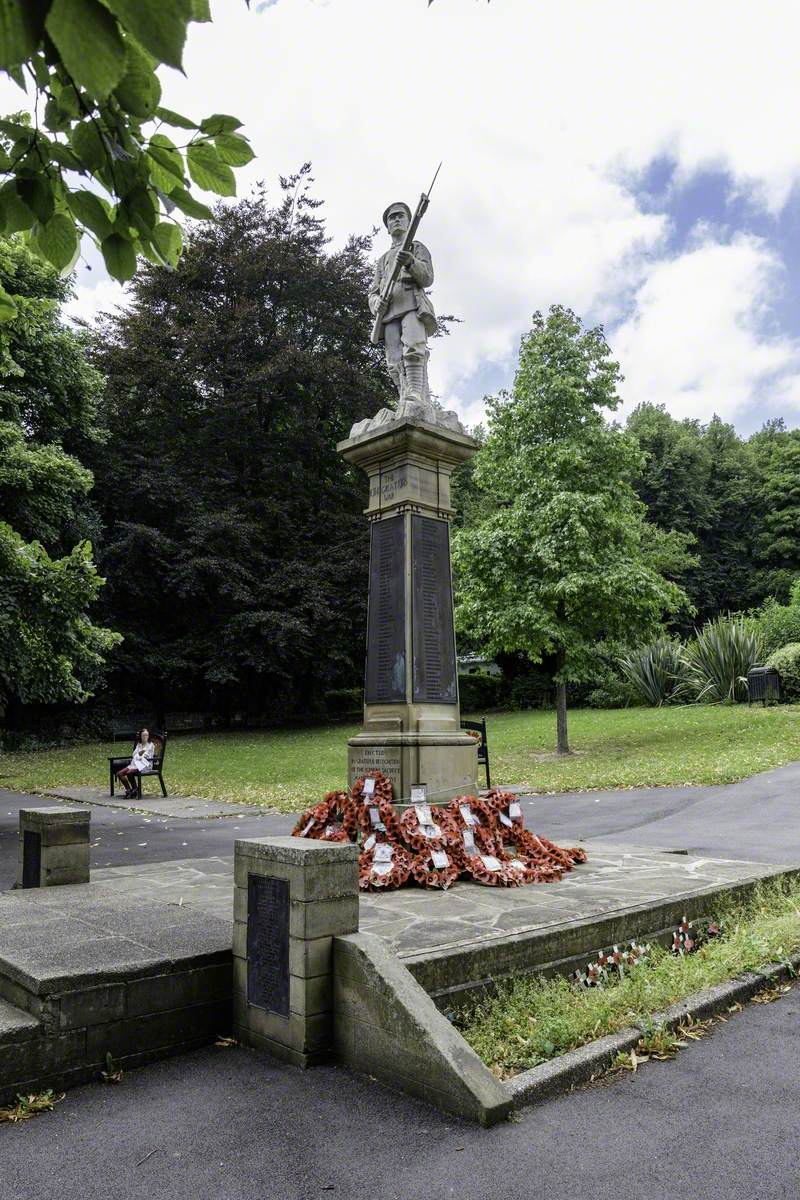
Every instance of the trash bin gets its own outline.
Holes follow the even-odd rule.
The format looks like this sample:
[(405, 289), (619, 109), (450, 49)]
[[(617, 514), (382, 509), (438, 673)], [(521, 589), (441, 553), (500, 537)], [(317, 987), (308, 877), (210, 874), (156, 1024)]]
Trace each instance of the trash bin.
[(754, 666), (748, 672), (747, 678), (748, 694), (748, 704), (760, 700), (764, 706), (768, 700), (778, 701), (780, 697), (780, 677), (776, 668), (765, 666)]

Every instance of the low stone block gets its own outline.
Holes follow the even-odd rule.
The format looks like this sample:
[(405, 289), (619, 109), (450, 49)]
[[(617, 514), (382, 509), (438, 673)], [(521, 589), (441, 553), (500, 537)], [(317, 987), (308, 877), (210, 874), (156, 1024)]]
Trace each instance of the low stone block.
[(333, 962), (333, 938), (329, 936), (310, 939), (290, 937), (289, 946), (289, 970), (291, 975), (302, 976), (315, 976), (331, 973)]
[(43, 845), (41, 853), (41, 859), (43, 872), (48, 873), (61, 869), (83, 870), (88, 877), (90, 862), (90, 847), (88, 841), (84, 843), (72, 843), (55, 846), (51, 844)]
[(330, 1013), (332, 1005), (332, 978), (329, 973), (321, 976), (311, 977), (290, 976), (290, 1011), (303, 1016), (309, 1016), (321, 1013)]
[(130, 981), (126, 986), (125, 1014), (129, 1016), (153, 1014), (176, 1008), (189, 1007), (216, 1002), (231, 1002), (233, 980), (231, 964), (219, 964), (199, 968), (195, 970), (167, 973)]
[(308, 864), (297, 864), (239, 853), (235, 861), (234, 874), (235, 890), (245, 892), (245, 897), (235, 898), (235, 915), (246, 902), (247, 881), (249, 874), (266, 875), (273, 878), (284, 879), (289, 883), (291, 899), (303, 901), (334, 899), (358, 893), (358, 869), (357, 858), (342, 862), (314, 861)]
[(359, 913), (359, 898), (357, 893), (340, 899), (290, 903), (290, 937), (309, 939), (348, 934), (358, 929)]
[[(308, 1054), (330, 1050), (333, 1043), (333, 1024), (330, 1014), (316, 1014), (308, 1016), (292, 1013), (286, 1018), (248, 1004), (240, 993), (234, 992), (234, 1025), (253, 1032), (299, 1053)], [(242, 1040), (249, 1044), (248, 1038), (243, 1035)]]
[(42, 886), (51, 886), (73, 884), (84, 884), (89, 882), (89, 867), (65, 867), (53, 869), (43, 868), (42, 875)]
[(278, 1060), (300, 1068), (306, 1068), (329, 1059), (330, 1053), (327, 1049), (313, 1052), (301, 1052), (281, 1043), (259, 1034), (243, 1025), (234, 1025), (234, 1036), (243, 1044), (267, 1053)]
[(57, 1019), (58, 1027), (63, 1030), (73, 1029), (111, 1022), (124, 1016), (125, 1010), (126, 989), (124, 984), (90, 987), (49, 998), (49, 1005)]

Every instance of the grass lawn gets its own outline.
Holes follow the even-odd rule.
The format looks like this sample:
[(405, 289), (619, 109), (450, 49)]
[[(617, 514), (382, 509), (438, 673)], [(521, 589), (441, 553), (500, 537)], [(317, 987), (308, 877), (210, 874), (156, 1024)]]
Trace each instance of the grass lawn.
[(592, 989), (578, 988), (565, 978), (523, 977), (499, 984), (497, 992), (456, 1017), (460, 1030), (486, 1064), (503, 1078), (630, 1025), (652, 1026), (651, 1015), (701, 990), (774, 961), (785, 961), (800, 949), (800, 883), (796, 881), (773, 881), (758, 886), (743, 902), (721, 897), (713, 917), (722, 921), (722, 935), (701, 946), (697, 952), (680, 958), (662, 947), (654, 947), (649, 960), (629, 970), (623, 979)]
[[(554, 755), (555, 713), (525, 712), (492, 715), (488, 721), (493, 780), (499, 784), (519, 784), (536, 793), (656, 785), (713, 784), (733, 781), (800, 758), (800, 706), (757, 707), (696, 705), (682, 708), (573, 711), (569, 719), (573, 755), (563, 760)], [(291, 813), (317, 801), (325, 791), (346, 783), (346, 740), (358, 731), (356, 726), (332, 725), (301, 730), (176, 736), (169, 743), (165, 777), (171, 793), (266, 805)], [(107, 778), (107, 755), (126, 751), (118, 744), (85, 744), (64, 749), (0, 755), (0, 787), (29, 792), (60, 786), (103, 786)]]

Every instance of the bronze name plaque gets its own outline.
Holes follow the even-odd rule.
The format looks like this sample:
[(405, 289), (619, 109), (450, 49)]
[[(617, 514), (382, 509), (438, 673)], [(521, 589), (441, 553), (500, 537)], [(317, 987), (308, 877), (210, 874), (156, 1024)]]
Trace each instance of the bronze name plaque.
[(285, 1017), (289, 1017), (289, 883), (285, 880), (250, 874), (248, 878), (247, 972), (247, 1003)]
[(456, 661), (449, 545), (449, 525), (443, 520), (415, 515), (411, 518), (412, 558), (412, 638), (413, 660), (413, 702), (456, 704), (457, 697)]
[(398, 515), (371, 525), (365, 700), (367, 704), (405, 702), (405, 533), (404, 516)]
[(25, 830), (23, 834), (22, 888), (40, 888), (41, 866), (41, 847), (42, 841), (41, 834), (35, 831)]

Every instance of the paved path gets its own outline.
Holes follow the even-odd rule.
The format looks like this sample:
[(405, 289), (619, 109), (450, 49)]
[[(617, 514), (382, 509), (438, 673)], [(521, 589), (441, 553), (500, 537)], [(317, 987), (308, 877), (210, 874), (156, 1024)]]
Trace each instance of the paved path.
[[(777, 863), (800, 862), (800, 762), (757, 775), (738, 784), (713, 787), (657, 788), (536, 796), (522, 801), (528, 826), (555, 840), (570, 844), (579, 839), (613, 841), (615, 845), (687, 850), (707, 855)], [(93, 867), (232, 855), (235, 838), (289, 833), (294, 817), (250, 811), (245, 807), (229, 807), (230, 816), (204, 818), (135, 813), (126, 808), (92, 807)], [(38, 798), (0, 790), (0, 891), (13, 883), (16, 867), (16, 845), (19, 808), (53, 804), (52, 797)], [(180, 812), (185, 815), (186, 807), (176, 800)]]
[(119, 1086), (94, 1085), (71, 1091), (55, 1112), (19, 1126), (0, 1126), (0, 1191), (5, 1200), (75, 1200), (112, 1195), (118, 1200), (371, 1200), (693, 1200), (795, 1200), (800, 1190), (800, 1072), (800, 984), (775, 1004), (750, 1006), (669, 1063), (649, 1064), (607, 1086), (589, 1088), (523, 1111), (520, 1120), (487, 1131), (464, 1125), (342, 1069), (320, 1068), (304, 1073), (241, 1049), (210, 1049), (129, 1073)]

